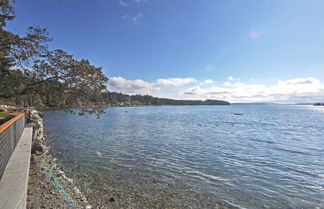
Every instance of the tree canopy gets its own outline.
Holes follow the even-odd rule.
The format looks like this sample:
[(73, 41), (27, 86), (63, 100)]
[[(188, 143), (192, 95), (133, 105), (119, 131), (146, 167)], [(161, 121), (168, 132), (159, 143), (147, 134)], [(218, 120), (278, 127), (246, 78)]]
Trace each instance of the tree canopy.
[(77, 60), (70, 54), (61, 49), (50, 50), (47, 43), (53, 40), (45, 28), (29, 26), (25, 35), (16, 34), (6, 29), (7, 21), (11, 21), (15, 18), (15, 13), (13, 5), (14, 1), (6, 0), (0, 0), (0, 97), (6, 98), (14, 101), (19, 105), (25, 105), (26, 98), (38, 99), (45, 97), (52, 99), (59, 99), (62, 106), (67, 105), (81, 107), (89, 105), (90, 97), (101, 93), (106, 90), (106, 83), (108, 79), (102, 72), (102, 68), (94, 66), (86, 59)]
[(8, 0), (0, 0), (0, 98), (5, 98), (16, 103), (19, 106), (42, 106), (68, 108), (78, 107), (88, 112), (87, 107), (95, 107), (89, 111), (97, 113), (103, 111), (100, 106), (113, 105), (226, 105), (230, 103), (217, 100), (208, 100), (204, 101), (194, 100), (177, 100), (158, 98), (147, 95), (129, 95), (113, 92), (107, 92), (106, 85), (108, 78), (102, 73), (102, 68), (92, 65), (89, 60), (83, 59), (80, 60), (76, 59), (70, 54), (61, 49), (49, 49), (48, 43), (53, 40), (45, 28), (29, 26), (25, 34), (23, 35), (16, 34), (6, 29), (7, 23), (15, 18), (15, 12), (13, 7), (14, 1)]

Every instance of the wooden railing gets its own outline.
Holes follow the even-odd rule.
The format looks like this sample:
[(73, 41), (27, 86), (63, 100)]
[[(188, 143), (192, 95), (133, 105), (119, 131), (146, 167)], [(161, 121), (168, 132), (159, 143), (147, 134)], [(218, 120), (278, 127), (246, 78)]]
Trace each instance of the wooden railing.
[(0, 126), (0, 179), (1, 179), (4, 173), (7, 164), (23, 132), (25, 125), (26, 122), (25, 113), (20, 113), (13, 118), (6, 122)]

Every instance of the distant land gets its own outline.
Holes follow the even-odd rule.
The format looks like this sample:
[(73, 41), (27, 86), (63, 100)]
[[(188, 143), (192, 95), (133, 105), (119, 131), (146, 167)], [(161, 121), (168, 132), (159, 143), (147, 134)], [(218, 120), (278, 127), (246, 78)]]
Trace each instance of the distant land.
[(297, 103), (294, 105), (314, 105), (314, 103)]
[(277, 103), (265, 102), (252, 102), (250, 103), (230, 103), (233, 105), (281, 105)]
[[(92, 107), (103, 106), (150, 106), (173, 105), (230, 105), (230, 102), (221, 100), (209, 100), (211, 99), (203, 100), (180, 100), (164, 98), (160, 98), (148, 95), (132, 95), (116, 92), (111, 92), (107, 91), (97, 95), (92, 95), (84, 106)], [(31, 95), (28, 97), (22, 97), (19, 103), (25, 106), (30, 106), (44, 108), (71, 108), (78, 107), (78, 104), (74, 103), (74, 102), (48, 93), (46, 96)], [(5, 103), (11, 102), (10, 100)], [(5, 104), (4, 100), (2, 103)]]
[(154, 97), (149, 95), (131, 95), (115, 92), (104, 92), (100, 97), (93, 101), (97, 101), (102, 102), (102, 104), (110, 105), (115, 106), (131, 106), (152, 105), (229, 105), (231, 104), (227, 101), (219, 100), (209, 100), (211, 99), (205, 100), (179, 100), (163, 98)]

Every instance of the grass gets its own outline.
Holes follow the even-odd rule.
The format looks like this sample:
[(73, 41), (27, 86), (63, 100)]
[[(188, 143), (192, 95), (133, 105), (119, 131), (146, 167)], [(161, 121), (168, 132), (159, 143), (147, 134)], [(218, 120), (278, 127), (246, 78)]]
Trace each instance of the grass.
[(0, 112), (0, 117), (6, 117), (10, 116), (10, 114), (6, 112)]
[(17, 115), (17, 113), (11, 112), (0, 112), (0, 125), (1, 125), (12, 118), (16, 115)]

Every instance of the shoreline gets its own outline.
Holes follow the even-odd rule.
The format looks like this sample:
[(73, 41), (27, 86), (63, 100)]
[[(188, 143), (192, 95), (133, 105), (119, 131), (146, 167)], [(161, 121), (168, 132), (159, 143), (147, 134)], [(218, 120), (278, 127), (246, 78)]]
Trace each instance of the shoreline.
[[(144, 197), (137, 193), (128, 182), (120, 186), (120, 182), (116, 182), (112, 179), (108, 179), (108, 186), (94, 184), (91, 188), (86, 189), (87, 186), (81, 185), (79, 184), (92, 178), (87, 175), (80, 173), (74, 173), (65, 169), (65, 167), (50, 151), (42, 155), (33, 154), (31, 159), (27, 198), (27, 209), (50, 208), (74, 208), (95, 209), (118, 208), (132, 208), (137, 209), (162, 208), (179, 209), (184, 208), (183, 203), (179, 203), (169, 202), (169, 197), (166, 192), (163, 197), (159, 199)], [(206, 208), (231, 209), (238, 209), (238, 208), (224, 201), (217, 200), (210, 202)], [(191, 208), (201, 208), (197, 205), (200, 200), (197, 200), (197, 202), (193, 201)], [(116, 190), (116, 185), (124, 189), (121, 189)], [(210, 199), (206, 193), (206, 199)], [(195, 198), (194, 194), (191, 198)]]
[[(54, 148), (49, 147), (46, 142), (46, 138), (43, 132), (44, 127), (41, 113), (34, 111), (32, 117), (36, 127), (34, 143), (39, 143), (36, 148), (42, 147), (39, 152), (34, 150), (31, 158), (30, 173), (30, 179), (28, 187), (27, 208), (84, 208), (88, 209), (95, 208), (97, 209), (108, 208), (183, 208), (189, 206), (184, 203), (188, 200), (193, 208), (199, 208), (200, 202), (205, 200), (208, 208), (231, 209), (236, 207), (230, 204), (220, 200), (213, 196), (204, 192), (200, 193), (176, 194), (174, 191), (164, 190), (158, 182), (151, 182), (151, 178), (147, 180), (154, 186), (157, 186), (157, 190), (151, 192), (161, 192), (152, 196), (144, 195), (133, 187), (131, 182), (123, 180), (123, 182), (117, 181), (109, 176), (103, 185), (97, 182), (94, 176), (90, 176), (86, 173), (73, 169), (64, 162), (61, 162), (55, 157), (59, 155)], [(187, 195), (191, 198), (186, 200)]]
[(95, 106), (97, 105), (89, 106), (81, 106), (83, 107), (73, 106), (60, 107), (58, 106), (35, 106), (35, 108), (42, 111), (51, 110), (67, 110), (71, 109), (94, 108), (92, 109), (100, 108), (104, 109), (108, 108), (119, 107), (150, 107), (173, 106), (229, 106), (234, 105), (230, 103), (228, 104), (172, 104), (156, 105), (152, 104), (150, 105), (146, 104), (136, 105), (138, 104), (128, 105), (109, 105)]
[(27, 208), (82, 208), (91, 209), (92, 207), (89, 203), (86, 197), (82, 193), (75, 185), (73, 180), (66, 176), (63, 170), (57, 166), (56, 162), (56, 158), (49, 154), (44, 154), (42, 155), (33, 155), (31, 158), (30, 170), (28, 186), (27, 199)]
[(32, 153), (31, 154), (29, 176), (27, 195), (27, 209), (40, 208), (83, 208), (90, 209), (92, 208), (87, 199), (75, 185), (73, 180), (66, 176), (63, 167), (58, 166), (56, 162), (56, 158), (52, 156), (49, 152), (50, 147), (48, 147), (44, 133), (43, 114), (36, 110), (32, 109), (30, 111), (31, 115), (30, 119), (33, 124), (34, 129), (33, 130)]

